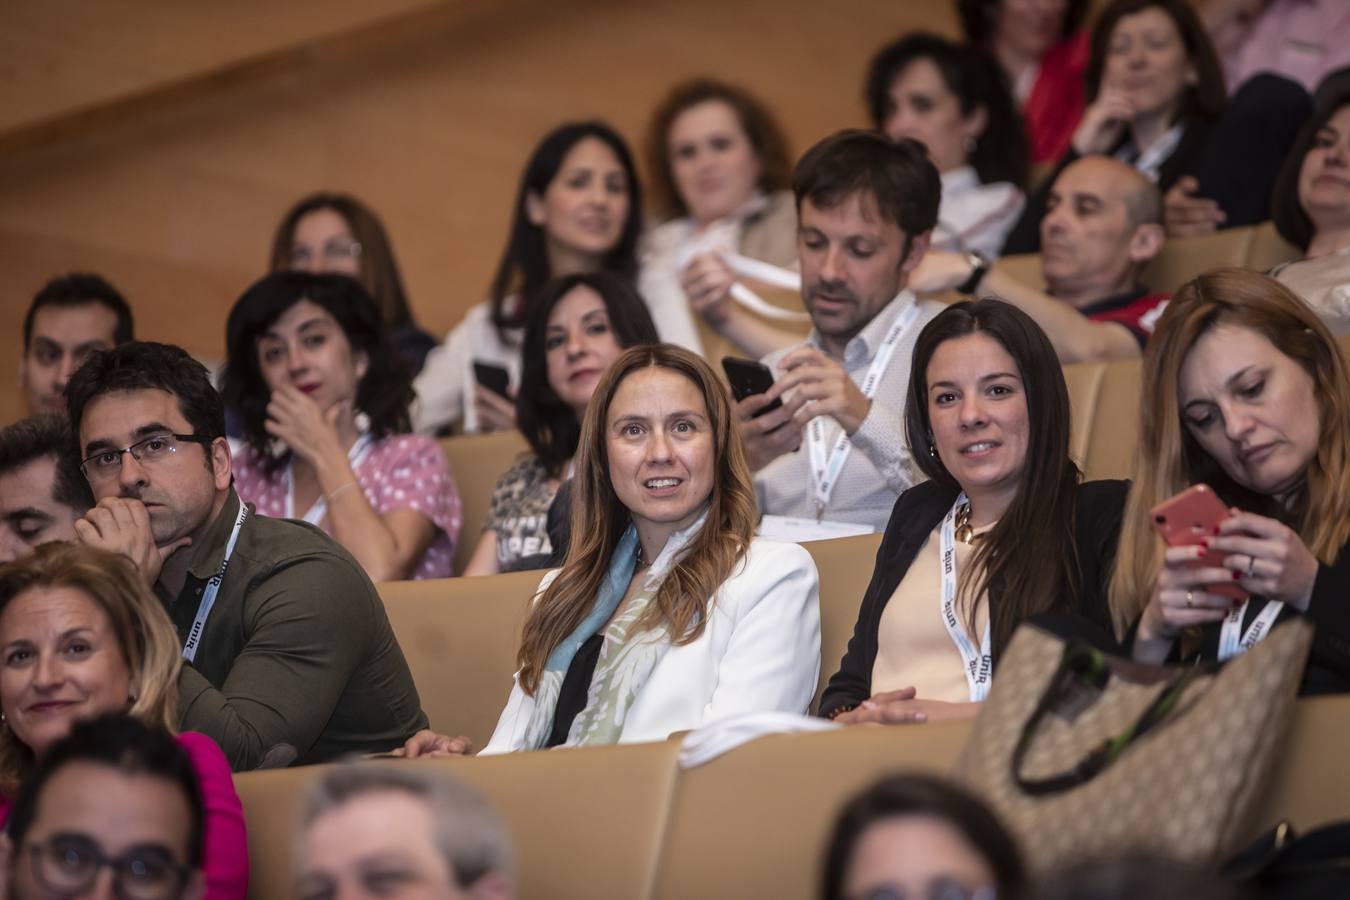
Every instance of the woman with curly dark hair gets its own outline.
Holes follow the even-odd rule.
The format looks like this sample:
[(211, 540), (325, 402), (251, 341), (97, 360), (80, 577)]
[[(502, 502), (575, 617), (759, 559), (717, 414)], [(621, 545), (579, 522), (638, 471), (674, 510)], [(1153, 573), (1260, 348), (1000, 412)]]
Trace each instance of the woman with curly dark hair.
[(441, 448), (433, 439), (409, 434), (412, 393), (408, 374), (392, 347), (374, 302), (357, 281), (347, 276), (285, 272), (267, 276), (247, 289), (232, 309), (227, 325), (227, 366), (222, 391), (226, 404), (241, 416), (245, 446), (235, 459), (235, 489), (263, 515), (302, 519), (320, 527), (345, 546), (375, 581), (448, 576), (460, 523), (460, 503)]

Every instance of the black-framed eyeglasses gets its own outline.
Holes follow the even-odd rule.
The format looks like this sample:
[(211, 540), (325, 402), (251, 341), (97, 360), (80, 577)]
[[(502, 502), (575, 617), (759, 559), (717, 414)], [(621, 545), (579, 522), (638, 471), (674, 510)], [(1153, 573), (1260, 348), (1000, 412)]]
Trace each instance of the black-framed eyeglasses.
[(995, 888), (987, 886), (971, 888), (952, 878), (942, 877), (931, 881), (922, 892), (911, 892), (896, 884), (885, 884), (851, 895), (847, 900), (997, 900), (997, 892)]
[(121, 471), (123, 454), (129, 453), (140, 463), (153, 464), (170, 457), (177, 451), (179, 441), (210, 445), (214, 439), (205, 436), (189, 434), (163, 433), (149, 436), (120, 449), (105, 449), (85, 458), (80, 465), (81, 471), (91, 483), (103, 482), (115, 477)]
[(96, 841), (87, 835), (73, 833), (56, 835), (43, 843), (36, 843), (27, 847), (34, 877), (46, 892), (64, 898), (78, 898), (92, 891), (102, 869), (112, 868), (114, 894), (121, 900), (175, 900), (181, 896), (191, 873), (190, 868), (173, 860), (165, 849), (153, 846), (134, 848), (124, 854), (114, 857), (106, 855)]

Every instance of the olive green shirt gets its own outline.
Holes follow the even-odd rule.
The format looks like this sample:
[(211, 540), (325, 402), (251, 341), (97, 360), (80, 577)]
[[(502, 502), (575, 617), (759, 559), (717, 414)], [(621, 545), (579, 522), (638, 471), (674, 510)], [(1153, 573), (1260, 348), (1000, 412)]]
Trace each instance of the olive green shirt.
[[(179, 728), (205, 733), (219, 744), (236, 772), (287, 760), (291, 746), (297, 764), (318, 763), (352, 752), (386, 752), (428, 725), (410, 671), (375, 588), (360, 565), (334, 540), (307, 523), (256, 515), (251, 504), (192, 664), (185, 662), (179, 679)], [(205, 585), (219, 570), (239, 509), (239, 499), (232, 489), (226, 503), (193, 551), (187, 579), (176, 600), (156, 585), (182, 640), (187, 640)]]

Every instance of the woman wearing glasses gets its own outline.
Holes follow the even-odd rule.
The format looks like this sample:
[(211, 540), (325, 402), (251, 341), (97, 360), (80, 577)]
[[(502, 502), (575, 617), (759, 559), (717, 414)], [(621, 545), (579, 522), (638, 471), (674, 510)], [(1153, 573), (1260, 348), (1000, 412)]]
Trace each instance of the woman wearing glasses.
[[(153, 729), (174, 733), (181, 645), (165, 611), (126, 556), (83, 545), (54, 542), (40, 546), (32, 554), (0, 568), (0, 646), (4, 649), (0, 672), (0, 707), (6, 727), (0, 729), (0, 823), (8, 819), (19, 786), (52, 747), (68, 735), (76, 722), (122, 711)], [(187, 731), (175, 737), (195, 769), (205, 813), (204, 848), (205, 899), (245, 898), (249, 869), (243, 813), (226, 758), (210, 737)]]
[(269, 275), (251, 286), (238, 300), (227, 321), (227, 366), (221, 391), (226, 404), (240, 416), (246, 447), (234, 460), (235, 487), (241, 499), (267, 516), (303, 519), (325, 530), (360, 562), (373, 581), (449, 576), (460, 523), (459, 498), (440, 447), (432, 438), (408, 434), (411, 391), (408, 375), (397, 364), (373, 301), (357, 282), (349, 277), (288, 272)]
[(420, 371), (427, 355), (437, 341), (419, 327), (413, 318), (388, 236), (379, 218), (367, 207), (349, 194), (317, 193), (301, 199), (283, 218), (273, 239), (269, 269), (273, 272), (292, 270), (309, 272), (346, 274), (358, 279), (375, 300), (398, 353), (413, 375)]

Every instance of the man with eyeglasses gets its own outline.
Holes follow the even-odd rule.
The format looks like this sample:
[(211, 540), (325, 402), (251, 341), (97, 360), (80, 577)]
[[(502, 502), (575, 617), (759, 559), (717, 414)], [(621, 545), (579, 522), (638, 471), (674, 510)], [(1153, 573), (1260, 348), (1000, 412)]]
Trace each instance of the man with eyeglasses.
[(203, 896), (203, 808), (191, 759), (170, 735), (152, 730), (132, 717), (117, 715), (81, 723), (39, 759), (18, 794), (0, 842), (8, 845), (0, 855), (0, 878), (11, 900), (36, 900), (115, 897), (125, 900), (197, 900)]
[(66, 398), (86, 477), (97, 503), (74, 527), (84, 542), (130, 556), (165, 605), (184, 643), (178, 707), (181, 730), (203, 731), (220, 745), (236, 771), (278, 765), (321, 762), (352, 752), (382, 752), (398, 746), (427, 723), (410, 672), (380, 600), (363, 569), (339, 544), (305, 523), (259, 516), (234, 493), (222, 402), (203, 367), (176, 346), (135, 341), (91, 357), (70, 382)]

